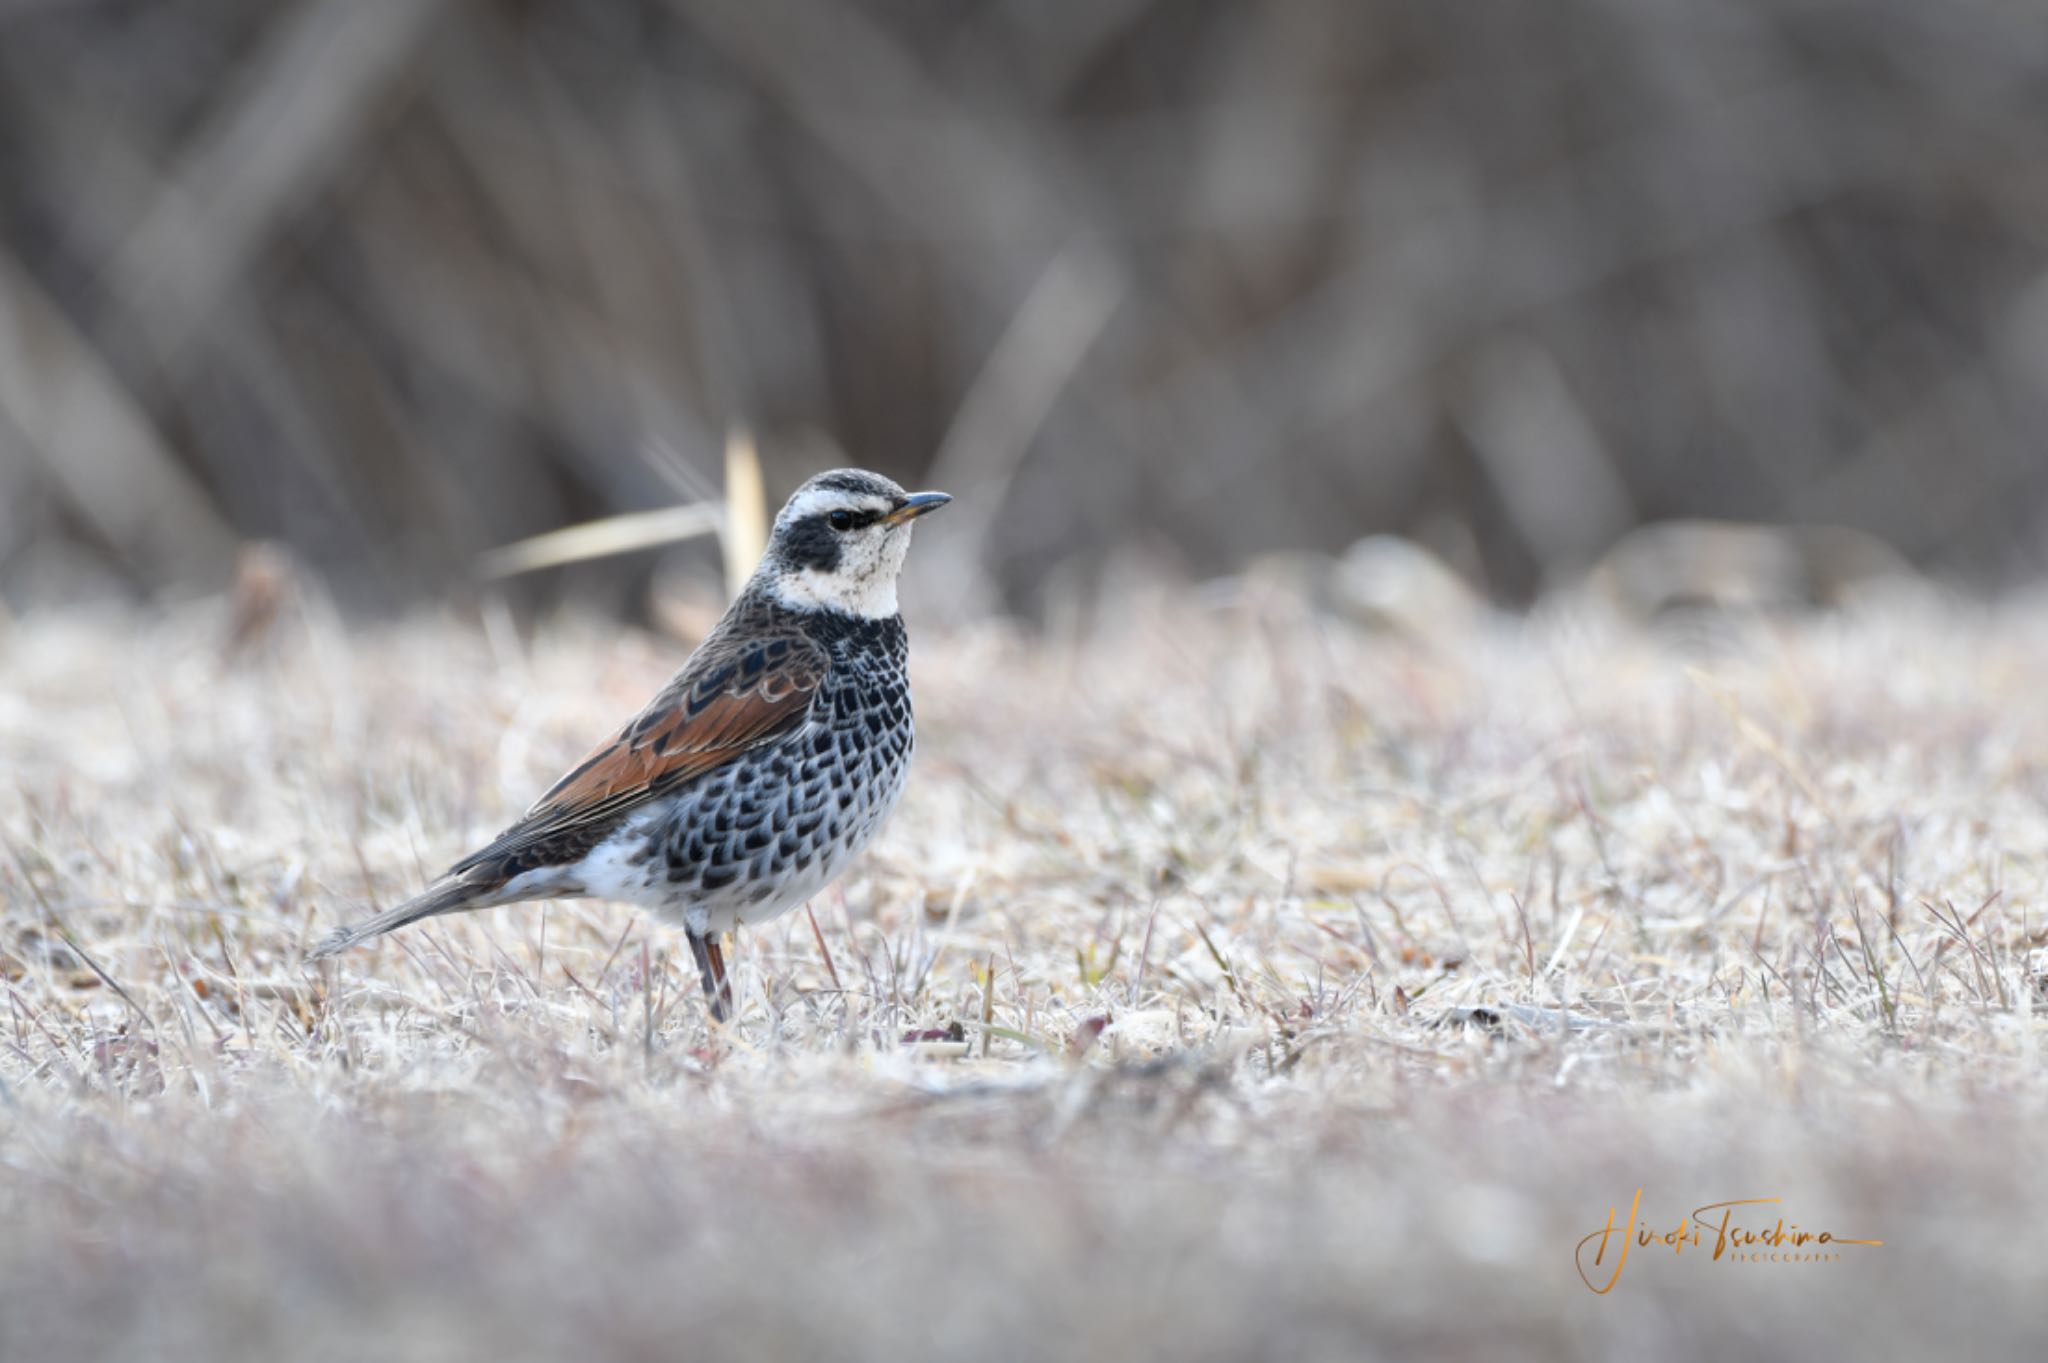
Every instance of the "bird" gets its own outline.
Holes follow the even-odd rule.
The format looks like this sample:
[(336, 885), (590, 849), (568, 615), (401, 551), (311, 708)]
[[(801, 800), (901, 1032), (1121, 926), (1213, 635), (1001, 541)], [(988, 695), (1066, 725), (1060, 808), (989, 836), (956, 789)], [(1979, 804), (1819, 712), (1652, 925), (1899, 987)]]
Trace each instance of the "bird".
[(728, 609), (670, 682), (630, 721), (589, 753), (494, 840), (457, 862), (417, 896), (382, 914), (334, 931), (308, 954), (317, 961), (396, 929), (434, 916), (540, 899), (593, 898), (634, 904), (684, 929), (713, 1018), (728, 1023), (733, 1001), (721, 944), (723, 933), (782, 915), (835, 881), (872, 843), (903, 794), (916, 740), (907, 667), (908, 642), (896, 591), (915, 521), (953, 500), (945, 492), (909, 492), (888, 478), (856, 468), (818, 473), (799, 486), (776, 517), (762, 561)]

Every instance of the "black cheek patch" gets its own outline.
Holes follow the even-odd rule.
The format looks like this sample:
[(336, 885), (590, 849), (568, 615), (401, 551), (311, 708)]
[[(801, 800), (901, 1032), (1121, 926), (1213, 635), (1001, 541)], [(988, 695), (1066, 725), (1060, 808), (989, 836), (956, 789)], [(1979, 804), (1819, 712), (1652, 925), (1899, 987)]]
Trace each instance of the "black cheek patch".
[(829, 573), (837, 569), (841, 559), (841, 547), (837, 532), (832, 531), (822, 516), (808, 518), (789, 527), (784, 536), (781, 548), (786, 561), (796, 568), (810, 568)]

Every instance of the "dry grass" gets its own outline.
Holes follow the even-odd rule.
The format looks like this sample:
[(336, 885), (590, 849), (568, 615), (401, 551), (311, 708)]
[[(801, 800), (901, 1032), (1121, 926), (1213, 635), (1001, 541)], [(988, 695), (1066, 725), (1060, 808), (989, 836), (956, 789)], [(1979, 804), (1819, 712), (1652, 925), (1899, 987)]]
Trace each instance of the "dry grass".
[[(1420, 646), (1325, 629), (1278, 599), (1247, 620), (1171, 598), (1135, 603), (1099, 636), (1037, 645), (1000, 632), (918, 640), (921, 766), (884, 847), (836, 895), (741, 941), (742, 1021), (712, 1037), (679, 939), (609, 906), (563, 905), (443, 920), (309, 974), (299, 954), (330, 923), (399, 896), (506, 818), (670, 669), (680, 650), (590, 622), (554, 625), (526, 645), (441, 620), (354, 635), (312, 618), (285, 624), (256, 657), (223, 664), (212, 617), (21, 619), (0, 637), (0, 1357), (1311, 1357), (1856, 1354), (2040, 1355), (2039, 1266), (2048, 1256), (2039, 976), (2048, 758), (2048, 609), (1918, 610), (1771, 629), (1704, 656), (1559, 615)], [(1580, 1285), (1572, 1247), (1638, 1188), (1660, 1227), (1705, 1202), (1777, 1195), (1790, 1222), (1887, 1242), (1828, 1263), (1748, 1264), (1638, 1249), (1609, 1295)], [(903, 1042), (960, 1023), (964, 1044)]]

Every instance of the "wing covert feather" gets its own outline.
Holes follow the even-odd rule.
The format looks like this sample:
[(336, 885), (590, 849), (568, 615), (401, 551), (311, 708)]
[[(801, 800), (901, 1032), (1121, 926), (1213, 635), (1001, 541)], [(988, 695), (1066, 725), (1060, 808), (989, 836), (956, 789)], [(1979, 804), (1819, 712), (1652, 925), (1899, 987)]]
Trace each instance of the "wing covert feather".
[(710, 639), (677, 678), (613, 738), (599, 745), (542, 797), (519, 822), (455, 870), (558, 842), (569, 848), (590, 841), (575, 835), (607, 825), (620, 815), (803, 725), (830, 663), (822, 651), (797, 634), (735, 640)]

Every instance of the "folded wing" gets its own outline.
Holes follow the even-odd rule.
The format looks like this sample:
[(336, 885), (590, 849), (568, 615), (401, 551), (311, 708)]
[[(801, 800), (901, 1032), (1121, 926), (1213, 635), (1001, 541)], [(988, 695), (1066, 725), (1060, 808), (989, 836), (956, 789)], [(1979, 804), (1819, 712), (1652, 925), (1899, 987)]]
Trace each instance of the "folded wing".
[(316, 960), (420, 919), (567, 890), (570, 876), (512, 883), (527, 872), (556, 867), (571, 868), (636, 808), (756, 748), (801, 729), (823, 682), (830, 660), (800, 635), (755, 635), (742, 641), (712, 636), (667, 688), (614, 738), (599, 746), (540, 799), (516, 825), (456, 865), (419, 896), (379, 916), (335, 931), (309, 954)]
[(829, 659), (799, 634), (738, 641), (709, 640), (681, 675), (612, 739), (598, 746), (499, 838), (452, 869), (453, 876), (486, 866), (508, 878), (533, 867), (557, 864), (580, 857), (630, 811), (760, 746), (800, 729), (825, 678)]

